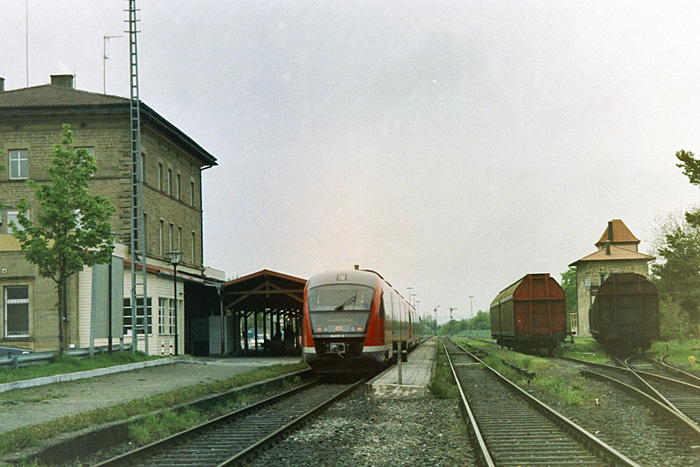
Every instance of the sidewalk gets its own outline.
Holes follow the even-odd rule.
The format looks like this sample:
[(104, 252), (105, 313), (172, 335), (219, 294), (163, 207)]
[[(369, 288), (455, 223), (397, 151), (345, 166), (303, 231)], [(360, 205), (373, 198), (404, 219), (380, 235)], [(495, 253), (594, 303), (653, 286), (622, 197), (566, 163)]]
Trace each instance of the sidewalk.
[(398, 364), (393, 366), (367, 383), (370, 394), (375, 397), (392, 398), (401, 398), (422, 397), (430, 393), (429, 387), (436, 356), (438, 339), (432, 337), (408, 354), (408, 361), (401, 364), (401, 384), (399, 384)]
[[(231, 358), (183, 359), (191, 363), (174, 363), (129, 370), (125, 372), (91, 376), (83, 379), (12, 390), (0, 394), (0, 433), (12, 430), (23, 426), (38, 424), (74, 414), (99, 408), (107, 407), (184, 387), (224, 380), (262, 366), (300, 362), (300, 357), (271, 357), (269, 358)], [(83, 373), (99, 372), (101, 370), (91, 370)]]

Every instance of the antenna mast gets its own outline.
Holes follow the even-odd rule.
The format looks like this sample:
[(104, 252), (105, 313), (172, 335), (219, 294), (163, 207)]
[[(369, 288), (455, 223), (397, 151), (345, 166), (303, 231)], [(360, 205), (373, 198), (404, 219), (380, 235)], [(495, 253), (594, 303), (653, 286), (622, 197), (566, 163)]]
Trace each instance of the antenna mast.
[(28, 0), (25, 0), (25, 43), (26, 65), (26, 87), (29, 87), (29, 50), (28, 39), (29, 35), (28, 28), (29, 21), (28, 4)]
[(107, 55), (106, 49), (106, 45), (109, 39), (114, 38), (122, 37), (123, 36), (109, 35), (105, 34), (103, 37), (103, 94), (106, 94), (106, 61), (109, 57)]
[(131, 161), (131, 289), (131, 294), (133, 345), (132, 351), (136, 351), (138, 344), (138, 335), (139, 329), (143, 329), (144, 339), (144, 351), (149, 354), (148, 333), (147, 274), (146, 267), (146, 254), (143, 203), (143, 175), (141, 145), (140, 118), (140, 105), (138, 85), (137, 36), (137, 25), (135, 0), (129, 0), (129, 15), (130, 83)]

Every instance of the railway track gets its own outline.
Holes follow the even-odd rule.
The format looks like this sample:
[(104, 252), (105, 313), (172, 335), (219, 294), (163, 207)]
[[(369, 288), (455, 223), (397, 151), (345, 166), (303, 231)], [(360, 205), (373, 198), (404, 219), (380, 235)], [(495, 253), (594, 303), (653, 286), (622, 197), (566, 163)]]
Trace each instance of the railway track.
[[(618, 359), (617, 366), (605, 364), (594, 363), (576, 359), (559, 357), (587, 368), (580, 371), (585, 377), (597, 379), (616, 386), (630, 396), (630, 404), (646, 405), (652, 409), (653, 419), (645, 428), (648, 432), (646, 436), (653, 436), (658, 440), (657, 445), (670, 453), (681, 453), (692, 447), (700, 445), (700, 404), (697, 400), (700, 393), (699, 387), (657, 374), (669, 370), (661, 370), (647, 359), (638, 361), (636, 369)], [(647, 371), (653, 369), (654, 373)]]
[[(635, 375), (640, 381), (643, 390), (653, 397), (689, 419), (699, 427), (698, 433), (700, 436), (700, 380), (688, 374), (682, 376), (683, 380), (676, 377), (677, 373), (673, 372), (667, 367), (656, 365), (654, 361), (644, 357), (635, 356), (629, 358), (622, 362), (625, 367), (633, 371)], [(694, 382), (687, 382), (690, 378)]]
[(103, 462), (97, 465), (101, 467), (126, 466), (160, 466), (164, 467), (185, 466), (228, 466), (241, 464), (261, 449), (280, 437), (332, 402), (355, 389), (365, 380), (350, 384), (328, 384), (315, 381), (218, 418), (160, 441)]
[(477, 357), (446, 338), (444, 343), (455, 379), (460, 389), (463, 411), (473, 431), (473, 436), (482, 453), (483, 460), (486, 465), (511, 466), (543, 466), (556, 465), (589, 466), (617, 465), (632, 466), (638, 465), (558, 413), (547, 407), (490, 369), (484, 370), (485, 364)]

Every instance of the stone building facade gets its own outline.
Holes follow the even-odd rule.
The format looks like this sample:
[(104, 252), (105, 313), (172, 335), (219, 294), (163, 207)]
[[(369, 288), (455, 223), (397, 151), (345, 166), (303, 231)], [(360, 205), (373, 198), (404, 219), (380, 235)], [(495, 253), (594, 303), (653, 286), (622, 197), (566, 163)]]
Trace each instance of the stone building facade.
[(608, 222), (608, 226), (599, 240), (596, 244), (597, 251), (574, 262), (569, 266), (576, 267), (578, 310), (570, 315), (571, 329), (576, 332), (578, 336), (590, 337), (589, 317), (589, 309), (594, 300), (600, 286), (611, 274), (620, 273), (634, 273), (649, 277), (649, 271), (648, 263), (655, 258), (651, 256), (638, 252), (639, 241), (619, 218)]
[[(109, 197), (117, 209), (111, 220), (117, 243), (128, 246), (130, 242), (131, 204), (131, 144), (129, 99), (74, 89), (72, 75), (52, 76), (52, 84), (7, 91), (0, 87), (0, 149), (6, 170), (0, 173), (0, 201), (4, 206), (0, 212), (0, 237), (10, 237), (9, 223), (16, 215), (16, 207), (22, 197), (34, 204), (33, 189), (24, 183), (29, 179), (42, 183), (49, 180), (48, 172), (54, 145), (60, 143), (63, 123), (69, 124), (73, 133), (75, 148), (86, 148), (95, 155), (97, 172), (90, 182), (91, 192)], [(147, 263), (159, 269), (149, 276), (149, 300), (153, 301), (151, 322), (164, 318), (157, 315), (159, 301), (169, 292), (164, 312), (172, 313), (173, 275), (166, 253), (175, 250), (183, 252), (178, 270), (195, 282), (204, 283), (209, 272), (203, 264), (202, 193), (202, 171), (216, 165), (216, 159), (189, 137), (145, 104), (141, 103), (141, 144), (143, 161), (143, 208), (145, 216)], [(39, 278), (33, 266), (24, 263), (10, 240), (0, 241), (0, 256), (0, 345), (10, 345), (37, 350), (53, 350), (57, 348), (57, 316), (53, 281)], [(77, 316), (86, 304), (78, 304), (81, 280), (78, 274), (69, 284), (69, 312), (68, 335), (70, 344), (80, 346), (85, 343), (84, 316)], [(181, 296), (183, 306), (178, 308), (178, 323), (184, 331), (184, 281)], [(118, 249), (128, 261), (130, 253), (128, 248)], [(161, 350), (155, 338), (149, 351)], [(13, 324), (11, 316), (25, 316)], [(130, 297), (130, 289), (124, 288), (125, 300)], [(11, 329), (15, 324), (26, 329), (8, 330), (8, 324)], [(23, 298), (7, 298), (19, 294)], [(184, 333), (178, 337), (184, 342)]]

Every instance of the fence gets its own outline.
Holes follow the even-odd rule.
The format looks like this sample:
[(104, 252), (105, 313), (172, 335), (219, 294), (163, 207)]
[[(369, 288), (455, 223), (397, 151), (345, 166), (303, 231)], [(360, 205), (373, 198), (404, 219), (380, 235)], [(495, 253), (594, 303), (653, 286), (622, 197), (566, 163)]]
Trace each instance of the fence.
[[(11, 353), (8, 350), (8, 355), (0, 358), (0, 367), (4, 367), (8, 366), (16, 369), (20, 366), (36, 364), (49, 363), (56, 353), (52, 351), (48, 352), (34, 352), (21, 354), (17, 353)], [(91, 348), (69, 349), (64, 351), (64, 355), (79, 357), (89, 357), (95, 354), (108, 353), (108, 345)], [(114, 351), (127, 350), (131, 349), (131, 344), (118, 344), (112, 346)]]

